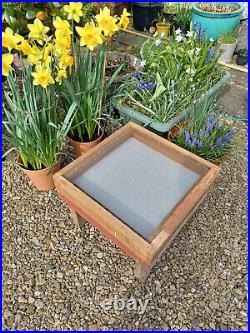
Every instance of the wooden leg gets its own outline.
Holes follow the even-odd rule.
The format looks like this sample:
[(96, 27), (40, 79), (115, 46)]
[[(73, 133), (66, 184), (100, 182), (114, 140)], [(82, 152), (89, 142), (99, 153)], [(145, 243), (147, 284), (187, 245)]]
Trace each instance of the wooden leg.
[(72, 219), (75, 225), (81, 228), (85, 223), (84, 219), (80, 216), (73, 210), (70, 208), (69, 208), (70, 210)]
[(151, 270), (152, 266), (145, 267), (138, 263), (136, 263), (135, 270), (135, 275), (137, 279), (144, 283), (149, 275)]

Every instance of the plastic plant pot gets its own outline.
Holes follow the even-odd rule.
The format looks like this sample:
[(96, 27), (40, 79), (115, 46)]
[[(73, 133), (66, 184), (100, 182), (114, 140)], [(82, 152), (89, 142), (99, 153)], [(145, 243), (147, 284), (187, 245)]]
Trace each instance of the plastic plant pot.
[(206, 30), (206, 34), (207, 38), (212, 38), (216, 40), (223, 36), (231, 33), (239, 26), (240, 22), (240, 18), (243, 11), (243, 7), (240, 3), (232, 2), (219, 2), (216, 4), (221, 4), (225, 6), (229, 6), (230, 5), (239, 8), (235, 11), (231, 12), (207, 12), (197, 7), (198, 3), (194, 3), (192, 6), (192, 25), (194, 26), (195, 22), (198, 22), (200, 26)]
[[(117, 100), (113, 100), (113, 106), (118, 110), (120, 114), (127, 117), (132, 121), (163, 137), (166, 137), (168, 132), (177, 124), (183, 120), (187, 118), (190, 113), (194, 108), (193, 104), (188, 107), (175, 117), (171, 118), (167, 123), (163, 123), (156, 121), (149, 117), (123, 104)], [(196, 106), (203, 103), (206, 98), (215, 98), (219, 90), (224, 83), (228, 80), (230, 76), (230, 72), (225, 72), (224, 76), (217, 82), (205, 93), (196, 100)]]
[(237, 45), (237, 41), (236, 39), (235, 43), (229, 44), (220, 43), (218, 52), (222, 53), (218, 60), (219, 61), (226, 63), (231, 62)]
[(248, 55), (241, 55), (240, 52), (244, 50), (241, 49), (237, 52), (237, 56), (236, 61), (237, 65), (239, 65), (243, 66), (247, 64), (248, 62)]
[(148, 30), (152, 26), (154, 21), (156, 21), (158, 14), (162, 9), (164, 5), (157, 3), (151, 3), (151, 5), (144, 5), (142, 1), (139, 5), (138, 3), (133, 4), (133, 24), (135, 29), (141, 31)]

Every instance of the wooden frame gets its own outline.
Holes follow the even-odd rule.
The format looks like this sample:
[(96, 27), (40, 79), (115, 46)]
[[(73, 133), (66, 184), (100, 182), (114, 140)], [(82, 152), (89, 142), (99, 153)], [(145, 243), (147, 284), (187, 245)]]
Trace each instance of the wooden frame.
[[(54, 179), (55, 185), (59, 195), (64, 202), (70, 207), (74, 222), (81, 227), (84, 222), (83, 219), (95, 226), (99, 231), (112, 241), (128, 255), (136, 261), (137, 264), (135, 272), (138, 279), (145, 280), (156, 260), (168, 247), (179, 231), (193, 213), (204, 198), (218, 174), (220, 169), (219, 167), (183, 149), (134, 123), (130, 122), (92, 149), (82, 156), (78, 158), (55, 174)], [(164, 220), (157, 233), (151, 241), (147, 241), (89, 196), (68, 180), (79, 174), (79, 170), (84, 171), (123, 142), (129, 137), (133, 137), (157, 151), (167, 156), (199, 174), (201, 178)]]

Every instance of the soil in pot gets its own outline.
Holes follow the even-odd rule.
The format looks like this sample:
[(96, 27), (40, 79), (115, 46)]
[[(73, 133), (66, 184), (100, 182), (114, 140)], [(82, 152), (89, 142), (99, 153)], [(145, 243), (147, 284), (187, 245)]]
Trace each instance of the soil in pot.
[(245, 56), (240, 54), (239, 49), (236, 60), (237, 65), (239, 65), (243, 66), (247, 64), (248, 62), (248, 57), (246, 54)]
[(54, 174), (60, 170), (62, 161), (60, 157), (59, 159), (54, 166), (49, 167), (39, 170), (29, 170), (24, 168), (21, 164), (21, 159), (19, 155), (18, 159), (18, 163), (20, 167), (23, 171), (28, 177), (36, 188), (41, 191), (48, 191), (54, 189), (55, 187), (53, 179)]
[(239, 9), (237, 8), (239, 7), (232, 5), (214, 4), (199, 3), (198, 5), (197, 3), (197, 7), (202, 10), (206, 12), (219, 13), (233, 12)]
[(102, 129), (99, 136), (98, 137), (98, 133), (95, 133), (91, 141), (86, 135), (86, 141), (80, 141), (79, 137), (73, 137), (75, 138), (69, 137), (70, 144), (73, 148), (76, 156), (78, 157), (82, 155), (92, 148), (96, 146), (98, 143), (102, 141), (104, 132), (103, 129)]

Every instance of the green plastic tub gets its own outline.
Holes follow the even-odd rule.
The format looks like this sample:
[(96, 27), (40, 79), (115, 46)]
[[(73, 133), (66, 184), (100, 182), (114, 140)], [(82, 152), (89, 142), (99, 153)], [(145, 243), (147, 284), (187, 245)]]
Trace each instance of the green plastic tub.
[[(113, 100), (113, 106), (118, 110), (121, 115), (125, 116), (136, 123), (143, 126), (161, 136), (166, 136), (169, 130), (170, 130), (177, 124), (183, 120), (188, 117), (189, 113), (195, 108), (193, 104), (188, 107), (181, 112), (178, 116), (171, 118), (167, 123), (163, 123), (156, 121), (149, 117), (127, 106), (122, 104), (119, 100)], [(230, 72), (225, 72), (222, 78), (215, 84), (205, 93), (201, 97), (196, 100), (196, 106), (203, 103), (205, 99), (209, 98), (215, 98), (218, 92), (222, 85), (228, 80), (230, 76)]]
[(206, 12), (198, 8), (197, 5), (199, 3), (194, 3), (192, 6), (192, 26), (194, 27), (195, 22), (198, 22), (201, 27), (206, 29), (206, 34), (207, 38), (212, 38), (216, 40), (225, 35), (231, 33), (239, 26), (240, 22), (240, 17), (243, 11), (243, 7), (240, 3), (232, 2), (218, 2), (217, 4), (221, 4), (225, 6), (228, 5), (233, 5), (239, 8), (237, 11), (224, 13)]

